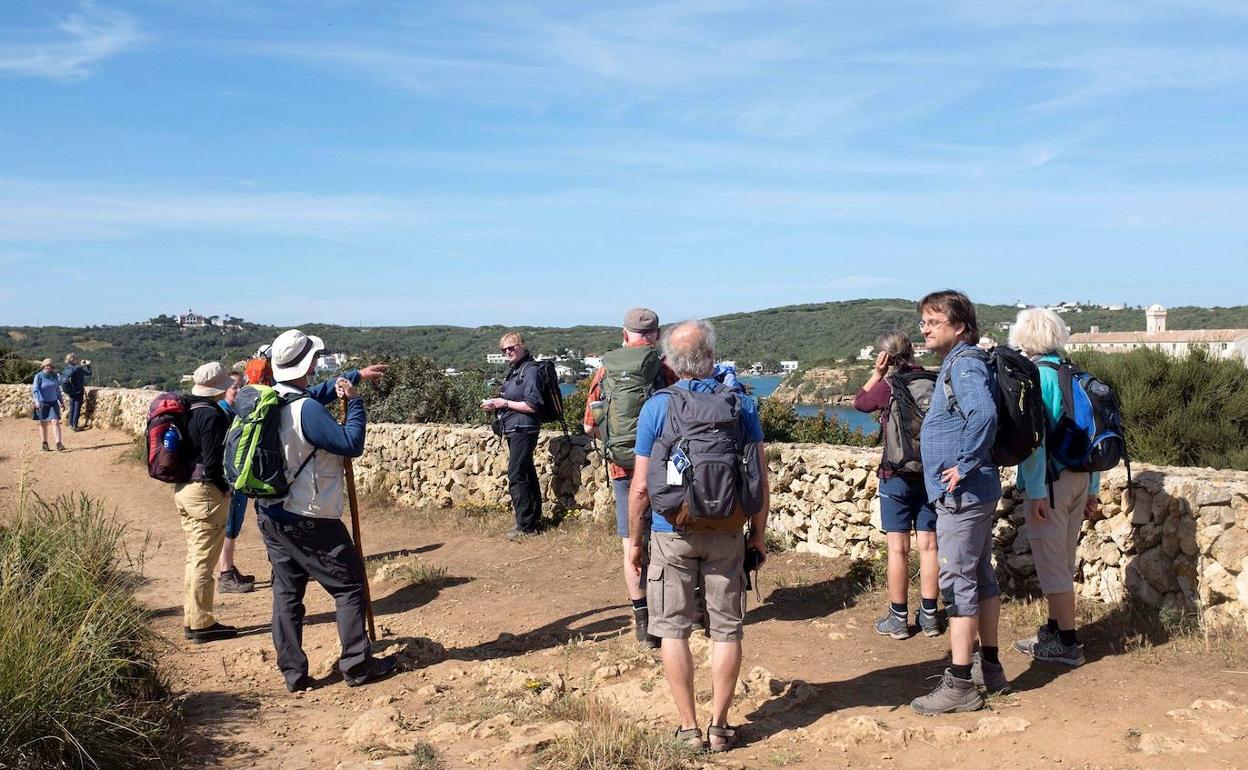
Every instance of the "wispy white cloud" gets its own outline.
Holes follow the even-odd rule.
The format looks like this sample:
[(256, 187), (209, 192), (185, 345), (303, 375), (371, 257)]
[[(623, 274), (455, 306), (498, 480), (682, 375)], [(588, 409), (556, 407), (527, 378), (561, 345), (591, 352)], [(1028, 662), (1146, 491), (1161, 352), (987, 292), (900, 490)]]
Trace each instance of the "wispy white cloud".
[(0, 72), (18, 76), (36, 77), (67, 81), (81, 80), (90, 76), (102, 62), (137, 46), (146, 39), (132, 15), (84, 1), (79, 11), (56, 22), (54, 31), (41, 34), (52, 39), (37, 42), (19, 41), (0, 41)]

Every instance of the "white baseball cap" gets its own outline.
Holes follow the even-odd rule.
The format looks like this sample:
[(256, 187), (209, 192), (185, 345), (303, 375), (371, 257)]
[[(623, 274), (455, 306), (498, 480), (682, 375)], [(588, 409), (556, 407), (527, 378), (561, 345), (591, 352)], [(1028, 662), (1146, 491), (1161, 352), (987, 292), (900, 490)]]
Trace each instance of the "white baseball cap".
[(275, 339), (271, 347), (271, 362), (274, 380), (278, 382), (285, 382), (297, 379), (307, 374), (312, 362), (325, 348), (323, 340), (315, 335), (307, 335), (296, 328), (284, 332)]

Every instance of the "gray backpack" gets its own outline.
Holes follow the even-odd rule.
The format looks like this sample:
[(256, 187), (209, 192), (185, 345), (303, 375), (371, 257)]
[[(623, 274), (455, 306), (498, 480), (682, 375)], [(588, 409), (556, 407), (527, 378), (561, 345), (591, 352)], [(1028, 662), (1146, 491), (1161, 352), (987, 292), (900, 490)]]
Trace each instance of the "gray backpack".
[[(741, 395), (720, 384), (713, 392), (694, 392), (675, 386), (658, 391), (670, 395), (664, 428), (654, 444), (647, 473), (647, 483), (652, 509), (673, 521), (686, 509), (688, 519), (721, 520), (731, 518), (740, 509), (749, 517), (761, 511), (763, 483), (759, 464), (758, 443), (746, 440), (741, 423)], [(674, 462), (681, 483), (669, 483), (669, 462)]]
[(896, 373), (887, 379), (892, 393), (887, 410), (888, 418), (884, 428), (882, 467), (895, 474), (910, 477), (922, 477), (923, 469), (920, 442), (920, 432), (931, 402), (937, 377), (936, 373), (923, 369), (911, 369)]

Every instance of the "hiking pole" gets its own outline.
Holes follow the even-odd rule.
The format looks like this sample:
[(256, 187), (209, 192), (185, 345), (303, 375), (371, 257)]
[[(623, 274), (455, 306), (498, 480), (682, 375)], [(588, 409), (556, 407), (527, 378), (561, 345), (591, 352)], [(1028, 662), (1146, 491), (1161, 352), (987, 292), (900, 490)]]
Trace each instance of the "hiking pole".
[[(375, 621), (371, 601), (371, 594), (361, 537), (361, 529), (352, 459), (347, 456), (344, 460), (344, 466), (352, 526), (352, 535), (356, 550), (363, 567), (363, 590), (365, 605), (366, 628), (370, 641), (376, 641)], [(346, 421), (348, 403), (346, 398), (341, 398), (341, 404), (343, 425)]]

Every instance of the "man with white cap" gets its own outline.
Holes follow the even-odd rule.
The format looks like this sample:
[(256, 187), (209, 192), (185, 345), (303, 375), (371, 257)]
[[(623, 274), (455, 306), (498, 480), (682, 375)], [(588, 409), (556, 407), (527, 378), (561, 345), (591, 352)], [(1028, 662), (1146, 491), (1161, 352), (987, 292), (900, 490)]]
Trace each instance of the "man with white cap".
[[(278, 336), (272, 346), (270, 360), (277, 391), (283, 403), (279, 425), (289, 489), (287, 498), (262, 501), (258, 523), (272, 567), (273, 614), (272, 631), (278, 666), (291, 692), (309, 689), (308, 660), (302, 648), (302, 627), (305, 614), (304, 596), (309, 579), (313, 579), (335, 598), (337, 624), (341, 647), (339, 666), (347, 686), (358, 686), (390, 674), (398, 664), (395, 655), (374, 659), (365, 629), (364, 566), (341, 519), (344, 506), (344, 458), (360, 457), (364, 449), (366, 420), (365, 407), (354, 386), (361, 380), (379, 380), (387, 367), (376, 364), (309, 388), (309, 378), (326, 347), (320, 338), (292, 328)], [(346, 424), (339, 424), (325, 407), (339, 398), (347, 399)]]
[(183, 440), (189, 444), (187, 455), (195, 460), (190, 482), (175, 485), (174, 500), (180, 515), (187, 544), (184, 593), (184, 637), (196, 644), (238, 636), (236, 628), (216, 622), (213, 613), (215, 582), (213, 571), (223, 545), (229, 504), (229, 487), (224, 477), (223, 460), (224, 442), (229, 420), (216, 402), (233, 383), (226, 368), (217, 361), (197, 367), (193, 375), (193, 386), (188, 400), (187, 432)]

